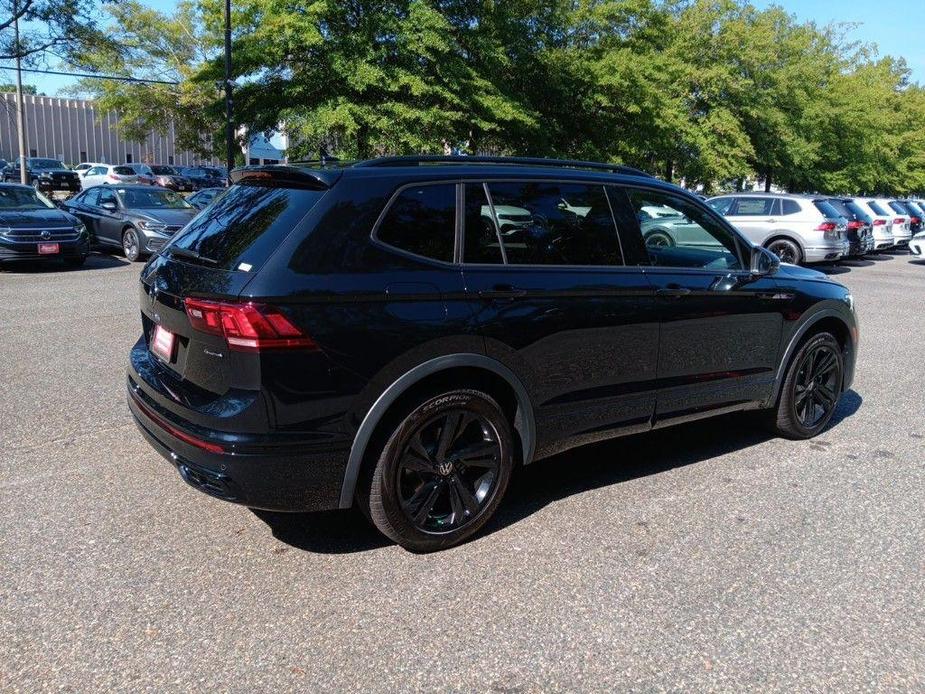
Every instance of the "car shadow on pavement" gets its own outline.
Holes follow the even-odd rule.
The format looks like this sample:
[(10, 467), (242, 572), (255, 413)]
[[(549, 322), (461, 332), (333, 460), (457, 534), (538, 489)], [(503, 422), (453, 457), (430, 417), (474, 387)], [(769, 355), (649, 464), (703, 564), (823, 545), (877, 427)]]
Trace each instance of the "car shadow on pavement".
[(9, 262), (2, 265), (0, 271), (6, 274), (73, 273), (94, 269), (106, 269), (125, 266), (131, 263), (124, 258), (93, 252), (87, 259), (84, 265), (80, 267), (69, 267), (60, 262), (51, 261), (45, 262), (27, 261)]
[[(475, 541), (520, 521), (556, 501), (578, 494), (702, 462), (721, 455), (737, 452), (747, 455), (747, 449), (772, 439), (773, 435), (761, 426), (754, 413), (738, 413), (581, 447), (532, 464), (516, 471), (504, 500), (493, 518), (475, 537)], [(269, 526), (274, 538), (295, 548), (316, 553), (345, 554), (374, 549), (392, 544), (376, 531), (358, 509), (308, 513), (281, 513), (253, 510), (254, 514)], [(842, 396), (835, 414), (823, 435), (857, 412), (864, 400), (857, 392), (850, 390)]]

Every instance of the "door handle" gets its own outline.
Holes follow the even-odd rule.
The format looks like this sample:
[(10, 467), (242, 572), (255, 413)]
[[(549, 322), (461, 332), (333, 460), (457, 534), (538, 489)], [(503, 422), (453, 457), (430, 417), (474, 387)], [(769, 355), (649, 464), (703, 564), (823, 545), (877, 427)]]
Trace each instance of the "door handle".
[(670, 286), (656, 290), (656, 296), (668, 298), (679, 298), (691, 294), (691, 290), (688, 288), (677, 286)]
[(511, 301), (526, 296), (527, 292), (525, 289), (519, 288), (509, 284), (495, 284), (491, 289), (479, 291), (479, 297), (487, 300), (504, 301)]

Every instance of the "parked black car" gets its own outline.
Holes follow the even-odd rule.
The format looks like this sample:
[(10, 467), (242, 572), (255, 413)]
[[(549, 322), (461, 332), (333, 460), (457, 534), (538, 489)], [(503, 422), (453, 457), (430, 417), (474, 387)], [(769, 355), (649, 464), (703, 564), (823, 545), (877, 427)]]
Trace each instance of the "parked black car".
[(20, 260), (62, 261), (68, 265), (76, 267), (83, 265), (90, 251), (88, 231), (80, 220), (56, 207), (53, 203), (32, 187), (15, 184), (0, 184), (0, 262)]
[(179, 172), (192, 183), (194, 189), (197, 190), (214, 187), (224, 187), (226, 181), (219, 176), (217, 171), (208, 167), (179, 167)]
[(827, 200), (846, 221), (847, 236), (849, 243), (849, 248), (846, 258), (860, 258), (874, 250), (875, 244), (873, 233), (873, 219), (851, 198), (831, 198)]
[(65, 209), (83, 221), (89, 230), (94, 244), (103, 248), (121, 248), (128, 260), (135, 261), (161, 248), (170, 237), (185, 226), (196, 214), (197, 210), (176, 193), (168, 189), (146, 185), (114, 186), (93, 186), (65, 204)]
[[(753, 245), (695, 196), (629, 168), (599, 164), (522, 159), (421, 157), (379, 159), (336, 168), (269, 166), (235, 170), (231, 187), (148, 262), (140, 277), (141, 337), (130, 352), (127, 379), (129, 406), (143, 435), (191, 485), (212, 496), (258, 508), (291, 511), (362, 506), (382, 533), (409, 549), (423, 551), (448, 547), (477, 532), (500, 504), (513, 468), (586, 443), (738, 410), (761, 410), (780, 435), (803, 440), (824, 430), (853, 377), (858, 330), (848, 289), (818, 271), (781, 265), (771, 253)], [(667, 207), (701, 228), (702, 245), (646, 247), (638, 219), (642, 208)], [(502, 227), (501, 214), (527, 218)]]
[[(66, 191), (75, 193), (81, 190), (81, 182), (78, 174), (67, 168), (61, 161), (54, 159), (33, 157), (26, 159), (27, 165), (28, 183), (37, 189), (45, 192), (58, 191)], [(19, 183), (21, 179), (18, 160), (8, 165), (3, 172), (3, 182)]]
[(226, 190), (226, 188), (215, 187), (217, 188), (203, 188), (187, 198), (187, 201), (195, 207), (201, 210), (211, 203), (217, 196)]
[(177, 192), (186, 192), (194, 190), (193, 182), (185, 176), (176, 168), (172, 166), (162, 165), (152, 165), (151, 168), (155, 176), (155, 183), (160, 186), (164, 187)]

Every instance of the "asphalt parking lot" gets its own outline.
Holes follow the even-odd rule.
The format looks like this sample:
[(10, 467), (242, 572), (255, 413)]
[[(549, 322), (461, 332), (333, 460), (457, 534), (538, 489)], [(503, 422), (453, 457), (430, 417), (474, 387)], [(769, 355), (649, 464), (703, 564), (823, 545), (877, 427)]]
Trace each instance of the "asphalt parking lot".
[(925, 685), (925, 375), (925, 265), (889, 255), (828, 269), (853, 291), (861, 323), (861, 346), (855, 387), (843, 398), (833, 426), (813, 443), (772, 440), (743, 417), (731, 417), (581, 449), (524, 469), (487, 532), (468, 544), (440, 554), (417, 556), (387, 544), (354, 512), (288, 516), (259, 513), (208, 498), (188, 487), (137, 433), (125, 406), (124, 362), (139, 331), (136, 284), (139, 267), (110, 256), (93, 256), (82, 271), (18, 269), (0, 275), (0, 691), (389, 691), (418, 690), (523, 692), (557, 690), (921, 690)]

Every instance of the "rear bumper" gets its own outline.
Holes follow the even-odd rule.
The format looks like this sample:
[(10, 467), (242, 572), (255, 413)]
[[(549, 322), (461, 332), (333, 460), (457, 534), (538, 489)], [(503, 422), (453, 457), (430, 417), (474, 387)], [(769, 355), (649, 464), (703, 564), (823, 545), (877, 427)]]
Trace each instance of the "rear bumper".
[(174, 403), (141, 375), (147, 368), (137, 361), (148, 358), (137, 345), (132, 351), (127, 376), (128, 404), (137, 426), (146, 439), (180, 474), (187, 483), (205, 493), (220, 499), (256, 508), (278, 511), (310, 511), (338, 509), (350, 445), (346, 437), (280, 433), (236, 433), (204, 427), (182, 416), (182, 407)]
[(807, 246), (804, 249), (805, 256), (804, 261), (809, 263), (835, 260), (850, 253), (850, 246), (849, 241), (845, 240), (830, 243), (825, 245)]

